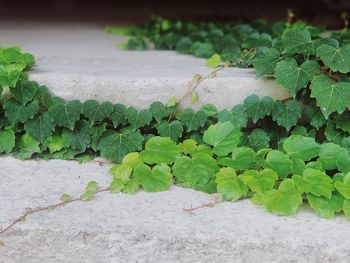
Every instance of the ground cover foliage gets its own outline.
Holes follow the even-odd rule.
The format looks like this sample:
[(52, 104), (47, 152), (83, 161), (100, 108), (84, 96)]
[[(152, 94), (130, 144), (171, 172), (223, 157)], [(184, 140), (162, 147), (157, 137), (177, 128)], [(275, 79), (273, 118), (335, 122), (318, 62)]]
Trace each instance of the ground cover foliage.
[[(146, 109), (139, 110), (126, 105), (90, 100), (83, 102), (77, 100), (66, 101), (51, 94), (48, 88), (28, 79), (24, 71), (34, 65), (34, 58), (16, 48), (0, 48), (0, 86), (4, 87), (0, 110), (0, 153), (12, 153), (16, 158), (25, 159), (38, 157), (46, 159), (56, 158), (87, 161), (99, 155), (117, 163), (111, 170), (113, 177), (108, 191), (133, 194), (140, 189), (151, 192), (167, 190), (174, 184), (210, 193), (220, 193), (224, 201), (234, 201), (249, 197), (255, 203), (278, 215), (292, 215), (304, 201), (321, 217), (332, 218), (335, 213), (343, 213), (350, 218), (350, 79), (350, 34), (346, 29), (340, 32), (323, 35), (324, 30), (301, 22), (272, 23), (262, 20), (247, 24), (188, 23), (179, 21), (156, 19), (142, 26), (125, 29), (108, 28), (111, 33), (134, 35), (123, 45), (128, 49), (145, 49), (151, 43), (158, 49), (173, 49), (179, 52), (207, 58), (208, 67), (233, 66), (256, 68), (256, 77), (273, 76), (282, 87), (290, 92), (292, 98), (282, 101), (276, 101), (269, 97), (248, 96), (240, 105), (233, 105), (232, 109), (217, 110), (214, 105), (204, 105), (197, 111), (190, 108), (179, 111), (177, 99), (171, 99), (167, 102), (154, 102)], [(90, 182), (81, 200), (89, 200), (99, 191), (96, 182)], [(69, 202), (70, 196), (64, 195), (61, 200)], [(194, 81), (200, 80), (203, 76), (196, 74)]]

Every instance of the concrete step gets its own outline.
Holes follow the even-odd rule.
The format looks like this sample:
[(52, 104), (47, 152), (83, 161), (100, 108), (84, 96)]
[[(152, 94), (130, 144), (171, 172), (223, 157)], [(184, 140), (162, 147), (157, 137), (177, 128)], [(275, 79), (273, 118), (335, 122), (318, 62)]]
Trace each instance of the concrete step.
[[(155, 193), (140, 192), (134, 195), (101, 193), (89, 202), (76, 202), (55, 210), (40, 213), (30, 216), (0, 238), (4, 245), (0, 247), (0, 263), (22, 262), (31, 263), (44, 262), (48, 263), (65, 262), (73, 263), (158, 262), (248, 262), (350, 262), (350, 222), (338, 215), (333, 221), (319, 218), (310, 209), (302, 208), (295, 216), (281, 217), (271, 214), (247, 200), (231, 203), (223, 203), (210, 208), (205, 208), (190, 212), (184, 212), (183, 207), (197, 206), (214, 200), (215, 196), (174, 186), (170, 191)], [(81, 194), (88, 181), (96, 180), (102, 188), (108, 185), (111, 177), (108, 171), (109, 165), (101, 166), (95, 162), (80, 164), (74, 161), (53, 160), (49, 161), (38, 160), (20, 161), (11, 157), (1, 157), (0, 204), (0, 225), (4, 226), (17, 217), (27, 208), (53, 204), (59, 201), (59, 197), (64, 193), (77, 197)]]
[[(104, 32), (102, 27), (94, 25), (74, 24), (21, 24), (1, 23), (0, 28), (0, 46), (11, 46), (16, 45), (33, 54), (37, 59), (37, 64), (30, 74), (30, 78), (48, 86), (53, 93), (64, 98), (85, 100), (90, 99), (107, 100), (133, 106), (140, 108), (147, 107), (156, 100), (165, 102), (172, 97), (181, 98), (188, 90), (187, 84), (192, 79), (194, 74), (198, 73), (206, 75), (213, 70), (205, 66), (205, 60), (188, 55), (182, 55), (172, 51), (126, 51), (118, 49), (116, 45), (127, 38), (112, 36)], [(255, 70), (231, 68), (219, 73), (217, 78), (209, 79), (202, 83), (198, 89), (199, 97), (199, 104), (213, 103), (219, 108), (229, 108), (243, 101), (246, 96), (255, 93), (262, 96), (267, 95), (281, 99), (289, 97), (288, 93), (279, 87), (274, 80), (268, 78), (255, 80)], [(193, 106), (188, 98), (184, 102), (183, 106)]]

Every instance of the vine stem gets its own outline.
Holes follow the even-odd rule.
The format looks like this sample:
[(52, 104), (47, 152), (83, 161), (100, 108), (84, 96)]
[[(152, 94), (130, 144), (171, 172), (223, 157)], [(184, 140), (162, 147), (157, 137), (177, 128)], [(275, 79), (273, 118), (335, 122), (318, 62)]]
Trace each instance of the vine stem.
[[(65, 201), (63, 201), (55, 204), (46, 206), (44, 207), (40, 207), (33, 209), (29, 209), (23, 214), (16, 219), (6, 227), (3, 229), (0, 228), (0, 235), (1, 235), (13, 228), (16, 225), (21, 222), (25, 220), (27, 216), (41, 212), (46, 211), (47, 211), (58, 208), (73, 202), (81, 201), (80, 197)], [(96, 191), (96, 194), (99, 193), (107, 191), (111, 190), (110, 189), (108, 186), (107, 188), (103, 188)]]
[[(219, 200), (221, 201), (215, 201), (207, 203), (194, 207), (186, 208), (184, 206), (183, 210), (186, 212), (193, 212), (193, 211), (205, 208), (211, 208), (218, 204), (228, 202), (230, 201)], [(246, 195), (235, 201), (241, 201), (247, 199), (249, 199), (253, 196), (251, 195)]]
[(188, 95), (189, 95), (195, 91), (201, 83), (205, 80), (214, 77), (212, 76), (216, 76), (217, 73), (228, 67), (236, 66), (237, 65), (243, 62), (243, 59), (248, 56), (248, 55), (253, 53), (252, 57), (253, 56), (254, 57), (256, 53), (256, 48), (252, 48), (245, 53), (245, 54), (240, 57), (238, 61), (230, 63), (226, 65), (221, 66), (210, 72), (210, 73), (203, 77), (199, 74), (197, 75), (201, 76), (200, 79), (193, 81), (195, 80), (189, 81), (189, 82), (187, 86), (188, 88), (188, 92), (185, 94), (177, 101), (179, 105)]

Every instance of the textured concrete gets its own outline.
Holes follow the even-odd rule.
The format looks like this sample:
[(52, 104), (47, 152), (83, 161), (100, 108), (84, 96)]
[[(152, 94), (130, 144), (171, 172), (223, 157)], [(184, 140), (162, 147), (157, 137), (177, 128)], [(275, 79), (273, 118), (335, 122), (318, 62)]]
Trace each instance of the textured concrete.
[[(5, 234), (0, 236), (0, 241), (5, 244), (0, 247), (0, 263), (24, 262), (29, 263), (46, 262), (92, 263), (175, 262), (243, 262), (247, 263), (294, 262), (341, 262), (350, 263), (350, 222), (339, 215), (333, 220), (321, 219), (305, 207), (294, 216), (288, 217), (279, 217), (271, 214), (247, 200), (234, 203), (223, 203), (211, 208), (204, 208), (191, 213), (183, 211), (184, 207), (196, 206), (214, 200), (214, 196), (184, 188), (174, 187), (171, 191), (156, 193), (139, 192), (135, 195), (101, 193), (89, 202), (76, 202), (55, 210), (32, 215)], [(52, 204), (56, 202), (64, 192), (78, 197), (89, 180), (96, 180), (102, 188), (107, 186), (111, 177), (108, 173), (109, 165), (101, 167), (96, 163), (79, 164), (73, 161), (21, 161), (8, 157), (0, 157), (1, 176), (0, 185), (0, 225), (5, 225), (22, 213), (25, 208)]]
[[(57, 95), (69, 99), (78, 99), (85, 100), (89, 99), (108, 100), (134, 106), (140, 108), (149, 106), (155, 100), (165, 101), (174, 97), (179, 98), (188, 92), (187, 84), (196, 73), (207, 74), (212, 70), (205, 66), (205, 60), (188, 55), (182, 55), (172, 51), (126, 51), (118, 49), (115, 45), (126, 39), (122, 37), (111, 36), (105, 33), (101, 27), (90, 25), (44, 25), (12, 24), (0, 23), (0, 46), (11, 46), (16, 45), (22, 47), (25, 51), (33, 53), (37, 59), (37, 65), (30, 73), (31, 79), (36, 80), (46, 85)], [(200, 104), (213, 103), (219, 108), (230, 108), (234, 105), (243, 101), (246, 96), (255, 93), (259, 95), (268, 95), (278, 98), (284, 98), (290, 95), (284, 91), (271, 79), (264, 79), (256, 80), (254, 70), (231, 68), (217, 74), (217, 78), (209, 79), (202, 83), (198, 90)], [(183, 106), (190, 106), (190, 98), (184, 101)]]

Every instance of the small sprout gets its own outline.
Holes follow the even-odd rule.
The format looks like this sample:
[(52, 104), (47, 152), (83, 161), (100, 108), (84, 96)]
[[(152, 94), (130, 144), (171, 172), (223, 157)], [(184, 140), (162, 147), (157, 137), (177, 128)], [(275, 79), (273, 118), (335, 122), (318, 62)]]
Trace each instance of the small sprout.
[(199, 96), (198, 98), (198, 93), (196, 91), (192, 91), (191, 95), (191, 99), (193, 104), (197, 104), (198, 102)]
[(167, 105), (169, 107), (173, 107), (177, 105), (177, 103), (178, 103), (176, 98), (172, 98), (168, 100)]
[(49, 205), (48, 207), (48, 211), (49, 209), (50, 211), (55, 209), (56, 207), (53, 205)]
[(202, 75), (197, 73), (193, 76), (193, 82), (196, 82), (197, 83), (202, 79)]
[(72, 197), (71, 196), (67, 194), (63, 194), (60, 198), (61, 201), (66, 202), (71, 201)]
[(29, 208), (25, 208), (26, 213), (30, 213), (34, 210), (32, 208), (28, 207)]

